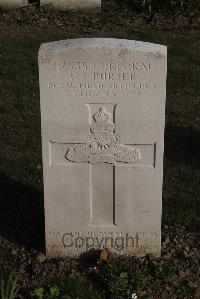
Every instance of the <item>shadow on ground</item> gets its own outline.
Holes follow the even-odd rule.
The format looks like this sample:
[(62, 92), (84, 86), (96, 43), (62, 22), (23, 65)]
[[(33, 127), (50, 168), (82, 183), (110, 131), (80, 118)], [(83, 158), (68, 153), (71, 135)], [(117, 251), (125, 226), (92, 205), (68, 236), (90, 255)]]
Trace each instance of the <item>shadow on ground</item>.
[(196, 128), (190, 127), (175, 127), (168, 125), (166, 126), (165, 135), (165, 158), (166, 160), (170, 160), (176, 162), (176, 164), (183, 164), (186, 166), (196, 168), (198, 169), (200, 162), (200, 130)]
[(24, 185), (19, 182), (13, 180), (1, 174), (0, 177), (1, 202), (0, 207), (0, 235), (5, 238), (13, 242), (16, 242), (21, 245), (43, 251), (44, 249), (44, 215), (43, 198), (42, 193), (30, 187)]
[(165, 224), (185, 226), (189, 231), (199, 231), (200, 227), (200, 199), (199, 195), (200, 193), (200, 175), (199, 171), (200, 167), (200, 131), (198, 128), (186, 127), (179, 127), (167, 126), (165, 136), (165, 149), (164, 172), (163, 197), (163, 212), (162, 223)]

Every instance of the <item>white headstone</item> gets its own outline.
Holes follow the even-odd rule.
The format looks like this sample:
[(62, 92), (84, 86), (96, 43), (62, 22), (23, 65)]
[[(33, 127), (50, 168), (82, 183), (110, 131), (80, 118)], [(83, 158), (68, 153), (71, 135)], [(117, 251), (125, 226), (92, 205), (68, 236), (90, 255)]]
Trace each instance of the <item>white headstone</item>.
[(40, 4), (43, 5), (52, 5), (53, 8), (58, 9), (75, 9), (92, 8), (100, 8), (101, 6), (101, 0), (40, 0)]
[(0, 0), (0, 7), (7, 9), (14, 9), (22, 7), (28, 5), (28, 0)]
[(99, 249), (106, 247), (119, 254), (144, 255), (148, 253), (159, 255), (161, 247), (161, 215), (163, 164), (165, 109), (166, 77), (166, 63), (167, 51), (165, 46), (135, 41), (112, 39), (100, 39), (78, 39), (61, 41), (44, 44), (40, 48), (39, 57), (42, 135), (44, 183), (46, 229), (46, 247), (48, 256), (75, 256), (94, 248)]

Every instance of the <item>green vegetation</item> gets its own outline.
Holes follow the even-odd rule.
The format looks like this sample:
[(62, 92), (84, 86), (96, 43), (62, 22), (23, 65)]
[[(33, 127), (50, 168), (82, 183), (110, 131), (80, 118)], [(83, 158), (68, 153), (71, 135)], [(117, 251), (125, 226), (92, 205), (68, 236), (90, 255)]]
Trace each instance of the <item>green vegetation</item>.
[(0, 298), (3, 299), (12, 299), (21, 298), (18, 296), (19, 290), (19, 289), (17, 286), (17, 282), (18, 278), (14, 271), (10, 271), (3, 269), (1, 270), (0, 279)]
[(41, 287), (34, 290), (34, 298), (41, 299), (51, 299), (55, 298), (66, 299), (74, 299), (78, 298), (91, 299), (102, 299), (102, 297), (96, 293), (96, 292), (91, 286), (89, 282), (86, 278), (86, 277), (75, 274), (74, 274), (67, 278), (61, 278), (57, 280), (56, 285), (55, 284), (51, 287), (52, 286), (48, 287), (45, 288)]
[[(198, 10), (200, 9), (200, 0), (128, 0), (124, 2), (126, 2), (131, 5), (136, 9), (138, 10), (140, 9), (148, 11), (149, 13), (156, 12), (161, 11), (159, 10), (166, 11), (175, 11), (173, 10), (180, 11), (184, 11), (188, 12)], [(118, 2), (122, 2), (120, 1), (118, 0)]]
[(81, 274), (77, 271), (72, 272), (68, 278), (58, 278), (54, 284), (36, 289), (34, 293), (37, 299), (49, 298), (74, 299), (78, 298), (83, 299), (131, 299), (132, 294), (136, 294), (138, 299), (141, 298), (145, 299), (160, 298), (164, 293), (169, 295), (165, 298), (170, 298), (174, 288), (176, 289), (176, 298), (188, 298), (188, 295), (192, 293), (191, 286), (198, 291), (198, 284), (184, 279), (181, 275), (184, 275), (184, 270), (187, 274), (187, 270), (183, 269), (181, 262), (177, 259), (161, 259), (155, 260), (147, 256), (147, 257), (140, 259), (136, 259), (125, 257), (121, 257), (112, 261), (109, 265), (98, 263), (83, 274)]
[(137, 2), (139, 2), (141, 6), (149, 10), (150, 11), (155, 10), (153, 11), (164, 10), (172, 10), (191, 11), (200, 8), (200, 1), (198, 0), (141, 0)]

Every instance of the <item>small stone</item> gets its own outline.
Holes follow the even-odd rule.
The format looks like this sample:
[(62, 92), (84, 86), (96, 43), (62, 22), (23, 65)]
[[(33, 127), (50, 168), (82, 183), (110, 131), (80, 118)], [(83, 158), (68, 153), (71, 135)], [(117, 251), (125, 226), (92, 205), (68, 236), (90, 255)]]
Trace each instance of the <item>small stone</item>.
[(171, 287), (167, 285), (166, 287), (165, 285), (165, 289), (168, 291), (171, 291)]
[(195, 282), (189, 281), (188, 284), (189, 287), (192, 288), (198, 288), (199, 285), (198, 282)]
[(12, 255), (16, 255), (17, 251), (14, 249), (12, 249), (11, 252)]
[(43, 263), (46, 259), (46, 257), (43, 253), (39, 253), (37, 256), (37, 260), (39, 263)]

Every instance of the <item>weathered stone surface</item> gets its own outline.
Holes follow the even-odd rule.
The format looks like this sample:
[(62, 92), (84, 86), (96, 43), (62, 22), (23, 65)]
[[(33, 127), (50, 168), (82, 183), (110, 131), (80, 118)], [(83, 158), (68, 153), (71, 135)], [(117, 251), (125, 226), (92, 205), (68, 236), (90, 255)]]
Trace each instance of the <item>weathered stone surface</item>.
[(42, 5), (52, 5), (53, 8), (58, 9), (75, 9), (92, 8), (100, 8), (101, 6), (101, 0), (41, 0), (40, 3)]
[(47, 255), (52, 256), (78, 255), (90, 249), (107, 247), (114, 252), (135, 255), (143, 255), (149, 253), (160, 255), (160, 249), (163, 163), (165, 111), (166, 61), (167, 52), (165, 46), (134, 41), (111, 39), (75, 39), (42, 44), (39, 54), (43, 160)]
[(28, 0), (0, 0), (0, 7), (1, 7), (5, 9), (13, 9), (22, 7), (28, 5)]

